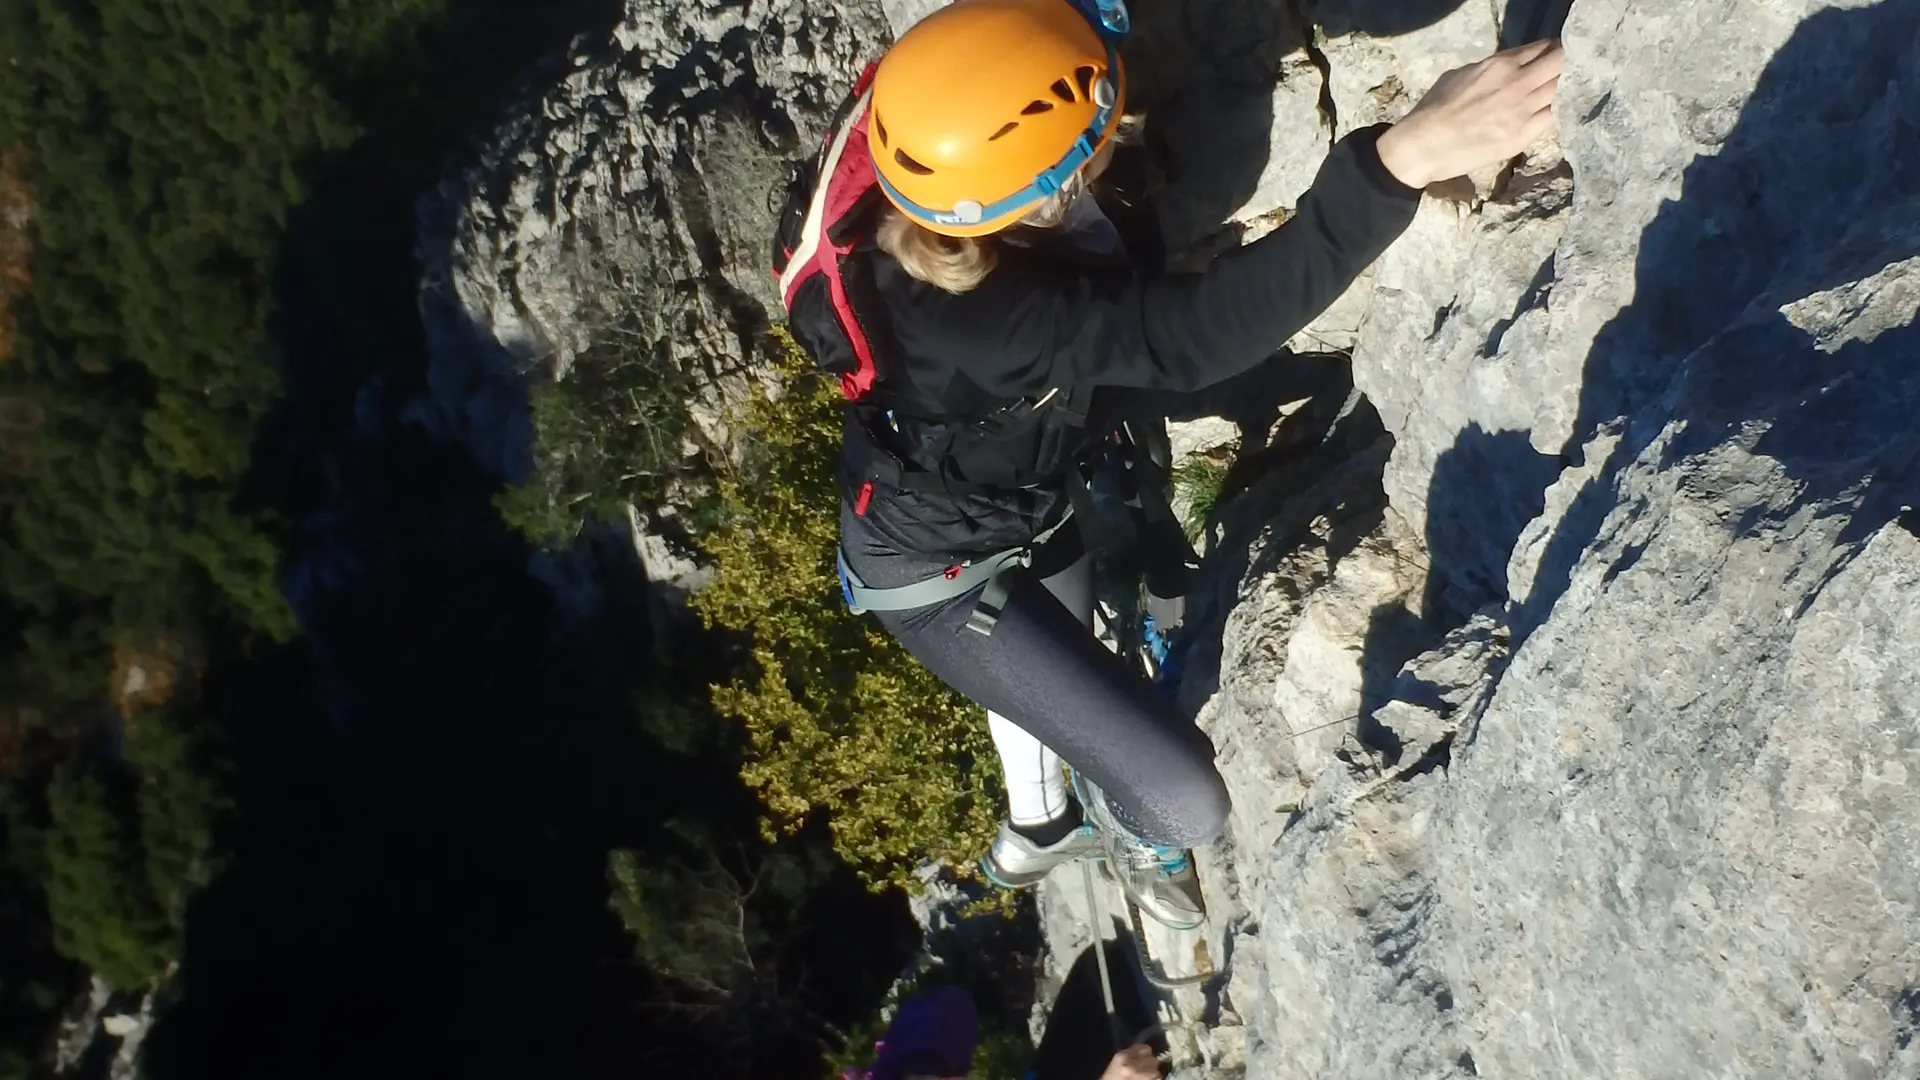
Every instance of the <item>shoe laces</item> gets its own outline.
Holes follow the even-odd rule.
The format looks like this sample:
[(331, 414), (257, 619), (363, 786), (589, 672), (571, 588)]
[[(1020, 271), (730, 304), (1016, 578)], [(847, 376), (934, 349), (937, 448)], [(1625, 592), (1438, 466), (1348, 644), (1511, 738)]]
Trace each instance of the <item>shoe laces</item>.
[[(1101, 799), (1101, 820), (1105, 828), (1113, 833), (1118, 841), (1120, 859), (1130, 869), (1151, 870), (1170, 877), (1190, 867), (1190, 857), (1187, 849), (1152, 844), (1134, 835), (1124, 826), (1112, 819), (1110, 812), (1105, 810), (1103, 797), (1096, 793), (1095, 798)], [(1094, 827), (1094, 817), (1089, 811), (1082, 827), (1090, 829)], [(1080, 775), (1077, 771), (1072, 774), (1075, 790), (1079, 791)], [(1083, 800), (1083, 804), (1090, 812), (1092, 806)]]
[(1156, 845), (1131, 837), (1126, 837), (1123, 845), (1122, 856), (1128, 867), (1133, 869), (1154, 871), (1164, 876), (1172, 876), (1187, 868), (1190, 859), (1185, 849)]

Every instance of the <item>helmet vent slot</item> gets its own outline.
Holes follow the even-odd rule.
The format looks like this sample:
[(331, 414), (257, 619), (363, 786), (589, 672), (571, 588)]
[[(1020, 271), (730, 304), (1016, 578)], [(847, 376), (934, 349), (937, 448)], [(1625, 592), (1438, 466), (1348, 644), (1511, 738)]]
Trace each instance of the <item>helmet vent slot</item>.
[(1051, 103), (1043, 100), (1034, 100), (1021, 110), (1021, 115), (1028, 116), (1037, 115), (1051, 111), (1054, 107)]
[(883, 148), (890, 145), (888, 132), (886, 127), (876, 112), (874, 119), (875, 128)]
[(893, 155), (896, 162), (911, 173), (922, 176), (934, 175), (935, 170), (908, 156), (904, 151), (896, 150)]
[(989, 141), (996, 141), (1012, 132), (1018, 128), (1019, 124), (1016, 120), (1006, 124), (989, 137)]
[(1065, 77), (1057, 80), (1052, 84), (1051, 89), (1055, 96), (1059, 98), (1063, 103), (1072, 104), (1078, 100), (1074, 94), (1072, 85)]
[(1075, 70), (1075, 77), (1079, 90), (1081, 98), (1089, 98), (1093, 96), (1093, 85), (1098, 76), (1098, 70), (1090, 65), (1082, 65)]

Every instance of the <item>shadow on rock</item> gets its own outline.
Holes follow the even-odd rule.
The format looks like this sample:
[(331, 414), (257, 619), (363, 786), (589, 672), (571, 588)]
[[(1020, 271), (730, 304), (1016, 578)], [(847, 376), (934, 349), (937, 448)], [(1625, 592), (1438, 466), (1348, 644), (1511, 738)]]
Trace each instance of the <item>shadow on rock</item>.
[(1425, 585), (1418, 611), (1401, 604), (1387, 604), (1373, 611), (1362, 652), (1363, 692), (1355, 735), (1389, 767), (1401, 765), (1403, 735), (1379, 721), (1375, 713), (1391, 700), (1404, 699), (1411, 688), (1399, 676), (1405, 664), (1438, 645), (1478, 611), (1507, 602), (1507, 563), (1524, 529), (1544, 509), (1544, 493), (1562, 468), (1559, 460), (1534, 451), (1524, 431), (1489, 432), (1470, 424), (1436, 461), (1428, 493), (1424, 545), (1428, 559)]
[[(1288, 202), (1300, 194), (1310, 174), (1274, 158), (1275, 147), (1309, 145), (1320, 139), (1331, 141), (1334, 122), (1326, 59), (1315, 45), (1316, 37), (1340, 35), (1392, 36), (1425, 28), (1454, 12), (1463, 0), (1251, 0), (1142, 0), (1134, 9), (1135, 34), (1126, 53), (1131, 107), (1146, 114), (1145, 142), (1158, 176), (1156, 185), (1169, 251), (1180, 264), (1238, 232), (1225, 222), (1253, 202), (1269, 206)], [(1533, 36), (1552, 31), (1564, 17), (1567, 0), (1514, 0), (1512, 24)]]
[[(1045, 1032), (1037, 1051), (1031, 1075), (1037, 1080), (1098, 1080), (1114, 1052), (1114, 1027), (1122, 1040), (1132, 1040), (1156, 1026), (1156, 1017), (1139, 993), (1135, 973), (1139, 963), (1129, 940), (1117, 939), (1086, 947), (1076, 958), (1048, 1016)], [(1114, 978), (1115, 1022), (1110, 1025), (1099, 977), (1099, 958), (1095, 948), (1105, 948), (1108, 966)], [(1148, 1041), (1164, 1047), (1164, 1039), (1156, 1038)]]
[(1154, 0), (1134, 6), (1135, 31), (1125, 52), (1130, 110), (1145, 114), (1144, 143), (1153, 168), (1155, 199), (1170, 253), (1175, 256), (1217, 230), (1252, 197), (1268, 161), (1274, 116), (1274, 85), (1281, 77), (1284, 56), (1299, 49), (1304, 40), (1298, 15), (1281, 3), (1225, 3), (1212, 0)]
[[(1599, 333), (1586, 363), (1575, 446), (1607, 427), (1622, 434), (1596, 478), (1582, 490), (1550, 538), (1532, 591), (1515, 620), (1517, 640), (1545, 621), (1616, 501), (1615, 480), (1669, 424), (1685, 426), (1664, 452), (1663, 466), (1732, 441), (1773, 460), (1801, 487), (1793, 506), (1851, 515), (1844, 542), (1860, 543), (1920, 498), (1913, 462), (1920, 451), (1920, 329), (1911, 320), (1866, 339), (1823, 343), (1794, 325), (1781, 308), (1862, 279), (1920, 253), (1920, 75), (1920, 6), (1888, 0), (1868, 8), (1820, 11), (1804, 21), (1768, 66), (1717, 154), (1699, 157), (1685, 172), (1680, 200), (1669, 202), (1642, 234), (1633, 301)], [(1736, 536), (1764, 529), (1769, 521), (1729, 521)]]
[[(1426, 542), (1432, 562), (1419, 626), (1397, 608), (1380, 612), (1367, 646), (1368, 685), (1360, 734), (1391, 763), (1399, 756), (1398, 738), (1369, 717), (1397, 691), (1392, 673), (1485, 606), (1512, 603), (1513, 648), (1546, 619), (1617, 502), (1617, 478), (1665, 431), (1674, 431), (1658, 462), (1664, 469), (1731, 443), (1771, 460), (1798, 486), (1794, 500), (1725, 524), (1737, 536), (1763, 531), (1810, 507), (1851, 517), (1842, 542), (1859, 544), (1919, 500), (1920, 330), (1910, 309), (1895, 316), (1906, 323), (1849, 341), (1818, 341), (1781, 310), (1920, 255), (1920, 139), (1911, 119), (1920, 108), (1920, 75), (1913, 70), (1920, 8), (1890, 2), (1854, 11), (1826, 10), (1807, 19), (1771, 62), (1717, 154), (1698, 158), (1686, 171), (1680, 200), (1669, 202), (1641, 236), (1634, 299), (1596, 338), (1586, 362), (1573, 450), (1603, 431), (1618, 435), (1596, 477), (1582, 489), (1548, 538), (1528, 595), (1508, 597), (1508, 565), (1523, 531), (1544, 509), (1543, 493), (1560, 472), (1561, 460), (1534, 452), (1525, 432), (1466, 429), (1437, 462), (1428, 494)], [(1863, 290), (1829, 301), (1829, 308), (1870, 300)]]
[(1427, 501), (1426, 549), (1431, 563), (1421, 612), (1437, 637), (1463, 624), (1476, 610), (1507, 601), (1507, 564), (1524, 528), (1544, 510), (1544, 492), (1561, 470), (1560, 460), (1534, 451), (1525, 431), (1486, 432), (1477, 425), (1469, 425), (1436, 461)]
[(1504, 49), (1535, 41), (1559, 36), (1573, 5), (1573, 0), (1508, 0), (1500, 21), (1500, 33), (1499, 48)]
[[(1206, 524), (1213, 537), (1188, 601), (1180, 700), (1197, 704), (1213, 696), (1220, 688), (1223, 636), (1243, 582), (1272, 574), (1310, 538), (1318, 520), (1325, 518), (1331, 570), (1382, 523), (1386, 501), (1381, 477), (1393, 442), (1373, 406), (1363, 397), (1332, 394), (1318, 397), (1283, 421), (1271, 443), (1236, 460), (1223, 489), (1233, 491)], [(1257, 449), (1266, 443), (1265, 431), (1247, 430), (1244, 444)]]

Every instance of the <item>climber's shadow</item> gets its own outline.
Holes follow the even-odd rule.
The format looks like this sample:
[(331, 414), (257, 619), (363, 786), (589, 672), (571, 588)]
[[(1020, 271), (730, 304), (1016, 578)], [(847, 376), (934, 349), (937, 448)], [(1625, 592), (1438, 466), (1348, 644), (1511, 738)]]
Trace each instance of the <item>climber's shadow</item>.
[(1793, 504), (1768, 515), (1727, 522), (1737, 536), (1776, 528), (1801, 507), (1851, 501), (1851, 520), (1842, 542), (1861, 543), (1920, 498), (1914, 462), (1920, 451), (1920, 328), (1907, 311), (1905, 324), (1867, 340), (1823, 344), (1796, 327), (1780, 308), (1920, 254), (1920, 135), (1910, 119), (1920, 108), (1920, 76), (1911, 59), (1920, 40), (1920, 6), (1886, 0), (1867, 9), (1821, 11), (1804, 21), (1772, 60), (1716, 154), (1700, 156), (1685, 172), (1680, 199), (1667, 203), (1641, 236), (1634, 300), (1599, 333), (1587, 360), (1572, 455), (1605, 425), (1623, 433), (1595, 481), (1584, 489), (1549, 540), (1533, 590), (1519, 601), (1518, 636), (1538, 626), (1567, 588), (1575, 567), (1602, 527), (1618, 475), (1672, 422), (1684, 427), (1661, 452), (1661, 467), (1671, 466), (1720, 444), (1745, 439), (1750, 450), (1771, 459), (1800, 487)]
[[(1239, 230), (1221, 224), (1251, 199), (1271, 158), (1276, 82), (1284, 82), (1284, 59), (1308, 47), (1314, 33), (1389, 36), (1426, 27), (1460, 7), (1463, 0), (1373, 0), (1303, 16), (1300, 5), (1282, 0), (1140, 0), (1132, 6), (1135, 30), (1126, 51), (1130, 109), (1145, 114), (1144, 140), (1157, 177), (1155, 187), (1169, 252), (1176, 259), (1195, 250), (1212, 250), (1219, 239), (1231, 240)], [(1529, 13), (1515, 25), (1547, 25), (1552, 11), (1565, 6), (1567, 0), (1512, 0)]]
[[(1252, 197), (1273, 153), (1275, 83), (1285, 81), (1283, 59), (1310, 47), (1312, 39), (1358, 35), (1385, 38), (1423, 29), (1455, 12), (1465, 0), (1362, 0), (1336, 5), (1303, 5), (1285, 0), (1141, 0), (1132, 6), (1135, 29), (1126, 53), (1130, 109), (1146, 114), (1145, 143), (1154, 166), (1169, 253), (1177, 259), (1195, 250), (1216, 250), (1218, 241), (1235, 239), (1239, 229), (1221, 225)], [(1558, 34), (1573, 0), (1506, 0), (1500, 19), (1501, 48)]]
[(1276, 424), (1265, 418), (1249, 419), (1242, 409), (1223, 409), (1219, 414), (1240, 422), (1242, 446), (1222, 485), (1220, 500), (1203, 524), (1209, 540), (1194, 592), (1189, 595), (1186, 628), (1181, 639), (1186, 666), (1181, 677), (1181, 700), (1196, 703), (1208, 700), (1219, 689), (1226, 617), (1238, 602), (1240, 582), (1273, 574), (1324, 521), (1330, 561), (1336, 565), (1381, 524), (1384, 501), (1380, 496), (1382, 471), (1393, 441), (1370, 402), (1351, 393), (1351, 370), (1342, 357), (1298, 357), (1309, 379), (1322, 378), (1318, 390)]
[[(1735, 536), (1778, 529), (1803, 508), (1838, 503), (1851, 513), (1842, 543), (1860, 543), (1919, 501), (1920, 329), (1912, 320), (1867, 339), (1822, 344), (1796, 327), (1780, 308), (1920, 254), (1920, 140), (1909, 118), (1920, 111), (1920, 81), (1910, 64), (1920, 32), (1920, 7), (1888, 0), (1866, 9), (1821, 11), (1804, 21), (1772, 60), (1715, 153), (1700, 156), (1685, 171), (1681, 198), (1667, 203), (1641, 235), (1634, 298), (1596, 337), (1584, 368), (1577, 428), (1562, 457), (1576, 461), (1594, 435), (1606, 429), (1621, 438), (1547, 538), (1529, 592), (1508, 597), (1507, 561), (1563, 460), (1535, 452), (1524, 433), (1469, 430), (1437, 461), (1427, 500), (1427, 543), (1432, 561), (1421, 635), (1383, 624), (1368, 647), (1368, 712), (1390, 697), (1399, 665), (1483, 606), (1510, 603), (1514, 648), (1549, 615), (1617, 500), (1616, 479), (1666, 430), (1674, 435), (1658, 452), (1660, 467), (1690, 469), (1689, 484), (1726, 485), (1699, 456), (1732, 441), (1772, 460), (1798, 488), (1792, 503), (1724, 523)], [(1625, 570), (1640, 552), (1630, 547), (1605, 572)], [(1392, 734), (1374, 727), (1381, 750), (1392, 753)]]
[(1559, 37), (1574, 0), (1507, 0), (1499, 22), (1500, 32), (1499, 47), (1504, 49), (1547, 38)]
[[(1158, 1020), (1140, 993), (1135, 972), (1139, 964), (1130, 942), (1123, 938), (1088, 946), (1076, 958), (1047, 1018), (1045, 1032), (1035, 1054), (1031, 1076), (1036, 1080), (1097, 1080), (1114, 1053), (1115, 1030), (1123, 1043), (1147, 1033), (1149, 1042), (1163, 1049), (1164, 1037), (1151, 1033)], [(1109, 1023), (1099, 972), (1099, 958), (1095, 948), (1105, 948), (1108, 968), (1112, 972), (1116, 1021)]]

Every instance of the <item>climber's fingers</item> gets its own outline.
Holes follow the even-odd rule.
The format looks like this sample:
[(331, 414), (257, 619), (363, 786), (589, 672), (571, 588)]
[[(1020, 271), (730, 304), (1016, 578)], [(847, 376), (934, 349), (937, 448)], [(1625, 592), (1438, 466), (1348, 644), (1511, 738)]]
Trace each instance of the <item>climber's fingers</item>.
[(1543, 57), (1560, 52), (1558, 40), (1549, 38), (1527, 43), (1504, 51), (1495, 55), (1508, 58), (1520, 66), (1529, 66)]
[(1525, 144), (1529, 145), (1543, 135), (1553, 126), (1554, 119), (1549, 97), (1549, 105), (1540, 109), (1526, 123), (1523, 128), (1523, 137)]
[(1557, 81), (1565, 69), (1565, 52), (1558, 41), (1550, 39), (1537, 44), (1543, 47), (1523, 63), (1523, 80), (1537, 86)]
[(1559, 81), (1557, 77), (1535, 87), (1529, 94), (1526, 100), (1526, 104), (1536, 111), (1550, 109), (1558, 90)]
[(1508, 159), (1523, 151), (1551, 122), (1550, 103), (1565, 61), (1558, 42), (1548, 40), (1510, 50), (1443, 74), (1407, 115), (1377, 138), (1375, 145), (1385, 168), (1403, 183), (1416, 188)]

